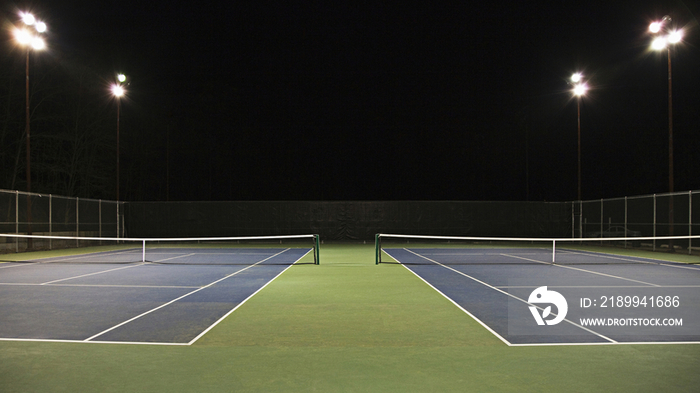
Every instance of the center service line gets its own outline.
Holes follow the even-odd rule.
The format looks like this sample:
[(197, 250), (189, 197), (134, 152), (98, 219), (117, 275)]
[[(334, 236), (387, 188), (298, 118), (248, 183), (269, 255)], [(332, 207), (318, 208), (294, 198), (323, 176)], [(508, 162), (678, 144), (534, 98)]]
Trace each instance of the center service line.
[(500, 254), (507, 257), (535, 262), (546, 264), (568, 269), (580, 271), (592, 274), (604, 276), (612, 278), (634, 282), (656, 287), (660, 287), (660, 285), (632, 279), (622, 277), (588, 270), (554, 263), (553, 264), (513, 255), (505, 254)]
[(59, 282), (75, 279), (89, 276), (111, 272), (124, 269), (130, 268), (143, 265), (141, 262), (140, 264), (123, 267), (116, 268), (103, 271), (76, 276), (51, 281), (40, 284), (41, 285), (46, 285), (53, 284)]

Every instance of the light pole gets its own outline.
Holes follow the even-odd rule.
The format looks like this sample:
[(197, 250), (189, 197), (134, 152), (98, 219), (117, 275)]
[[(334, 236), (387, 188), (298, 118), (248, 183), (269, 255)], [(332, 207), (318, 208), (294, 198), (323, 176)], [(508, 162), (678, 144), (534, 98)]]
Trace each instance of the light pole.
[[(669, 26), (672, 19), (668, 15), (663, 17), (661, 21), (650, 23), (649, 30), (655, 37), (651, 45), (651, 49), (659, 51), (666, 50), (667, 58), (668, 80), (668, 118), (669, 140), (669, 191), (670, 195), (669, 206), (669, 235), (673, 235), (674, 229), (674, 218), (673, 195), (674, 189), (673, 146), (673, 121), (672, 88), (672, 64), (671, 47), (681, 41), (683, 36), (682, 30), (676, 30)], [(671, 243), (669, 249), (673, 252), (673, 244)]]
[(580, 107), (581, 97), (587, 92), (588, 88), (587, 84), (583, 80), (583, 76), (579, 71), (571, 76), (570, 80), (574, 85), (572, 92), (577, 99), (577, 108), (578, 152), (578, 188), (577, 197), (580, 202), (582, 197), (581, 194), (581, 114)]
[[(577, 197), (580, 204), (582, 204), (581, 181), (581, 114), (580, 105), (582, 96), (584, 96), (588, 89), (587, 84), (583, 81), (583, 76), (581, 72), (576, 72), (570, 77), (570, 81), (573, 85), (572, 94), (577, 98), (577, 141), (578, 139), (577, 148), (578, 153), (577, 156), (577, 176), (578, 180), (577, 191)], [(579, 209), (579, 229), (580, 237), (583, 237), (582, 209)]]
[[(31, 224), (32, 220), (31, 211), (31, 181), (30, 126), (30, 106), (29, 83), (29, 56), (30, 50), (43, 50), (46, 46), (40, 35), (48, 30), (45, 23), (37, 20), (31, 13), (20, 13), (21, 20), (24, 25), (23, 27), (15, 27), (14, 31), (15, 41), (26, 48), (25, 79), (26, 96), (25, 109), (26, 164), (27, 200), (27, 234), (32, 234)], [(33, 244), (29, 238), (26, 246), (31, 249)]]
[(126, 78), (124, 74), (118, 74), (117, 78), (117, 82), (111, 86), (111, 91), (117, 102), (117, 112), (116, 157), (116, 201), (119, 202), (120, 198), (120, 129), (120, 107), (121, 97), (124, 95), (125, 91), (122, 85), (123, 82), (125, 82)]
[(116, 208), (117, 216), (117, 237), (119, 237), (120, 231), (120, 207), (119, 203), (120, 197), (120, 145), (119, 147), (120, 139), (120, 108), (121, 98), (125, 93), (122, 83), (126, 81), (126, 76), (123, 74), (118, 74), (116, 83), (112, 84), (111, 91), (117, 102), (117, 123), (116, 146), (116, 200), (117, 204)]

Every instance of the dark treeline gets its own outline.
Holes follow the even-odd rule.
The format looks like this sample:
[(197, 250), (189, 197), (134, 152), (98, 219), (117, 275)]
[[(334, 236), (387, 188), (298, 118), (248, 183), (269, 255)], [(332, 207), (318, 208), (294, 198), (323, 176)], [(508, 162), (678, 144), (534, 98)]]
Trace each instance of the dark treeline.
[[(116, 199), (117, 104), (109, 89), (117, 76), (111, 69), (89, 61), (87, 56), (68, 55), (56, 50), (30, 54), (29, 74), (30, 92), (31, 191), (89, 198)], [(0, 71), (0, 188), (7, 189), (27, 190), (26, 133), (25, 106), (25, 70), (26, 52), (8, 42), (3, 49)], [(142, 104), (137, 111), (132, 110), (132, 99), (128, 96), (122, 98), (120, 119), (121, 199), (138, 198), (151, 191), (154, 182), (166, 183), (164, 163), (159, 166), (148, 162), (149, 152), (144, 150), (166, 141), (167, 122), (160, 131), (153, 120), (157, 114)], [(148, 139), (149, 134), (159, 141), (155, 142)]]
[[(30, 54), (32, 191), (104, 199), (116, 199), (117, 103), (108, 89), (119, 71), (127, 74), (127, 96), (121, 100), (120, 153), (120, 199), (129, 201), (270, 200), (571, 200), (577, 197), (579, 146), (583, 200), (668, 192), (669, 186), (669, 134), (667, 55), (648, 50), (647, 19), (671, 11), (630, 2), (605, 3), (605, 12), (591, 10), (588, 4), (538, 10), (533, 14), (524, 2), (517, 7), (498, 5), (483, 15), (462, 4), (455, 13), (439, 7), (359, 7), (353, 11), (328, 6), (329, 16), (294, 6), (250, 7), (234, 2), (218, 11), (192, 3), (189, 9), (143, 1), (131, 9), (119, 3), (63, 2), (37, 7), (50, 22), (48, 50)], [(698, 190), (700, 138), (697, 29), (692, 21), (685, 41), (673, 51), (673, 122), (675, 190)], [(0, 40), (0, 188), (26, 190), (25, 87), (25, 51), (13, 43), (9, 28)], [(569, 90), (568, 75), (580, 69), (590, 78), (591, 91), (580, 102), (581, 141), (579, 145), (577, 105)], [(16, 8), (8, 4), (5, 25), (17, 22)], [(683, 8), (673, 20), (694, 21), (693, 13)]]
[[(111, 108), (114, 104), (105, 89), (104, 79), (99, 78), (99, 71), (87, 64), (82, 64), (70, 58), (57, 58), (50, 55), (30, 53), (30, 75), (31, 167), (32, 191), (105, 198), (115, 195), (114, 173), (116, 169), (116, 112)], [(25, 99), (25, 57), (20, 48), (13, 57), (5, 56), (0, 79), (0, 103), (2, 110), (0, 117), (0, 158), (3, 168), (0, 180), (3, 188), (25, 190), (27, 186)]]

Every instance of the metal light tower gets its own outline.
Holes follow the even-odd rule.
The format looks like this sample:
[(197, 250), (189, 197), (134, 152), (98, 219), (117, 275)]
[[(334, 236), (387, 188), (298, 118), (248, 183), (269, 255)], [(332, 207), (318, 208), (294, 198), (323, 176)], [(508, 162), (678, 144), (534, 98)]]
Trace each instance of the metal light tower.
[[(48, 30), (45, 23), (37, 20), (31, 13), (20, 13), (21, 21), (23, 26), (14, 28), (14, 34), (16, 42), (26, 48), (25, 79), (26, 96), (25, 107), (26, 166), (27, 198), (27, 234), (32, 234), (31, 225), (32, 220), (31, 209), (31, 158), (30, 127), (30, 105), (29, 82), (29, 55), (31, 50), (41, 50), (45, 49), (46, 45), (40, 35)], [(32, 248), (31, 238), (27, 243), (28, 248)]]
[[(588, 86), (585, 82), (581, 72), (575, 72), (570, 78), (570, 82), (573, 86), (572, 93), (577, 99), (577, 141), (578, 139), (577, 148), (577, 200), (582, 204), (581, 167), (581, 111), (580, 106), (582, 98), (588, 90)], [(579, 231), (581, 238), (583, 235), (582, 210), (579, 210)]]
[(122, 85), (123, 82), (125, 82), (126, 78), (124, 74), (119, 74), (117, 77), (117, 82), (111, 86), (111, 91), (117, 102), (117, 128), (116, 141), (117, 139), (116, 148), (116, 201), (118, 202), (120, 199), (120, 107), (121, 97), (124, 95), (125, 91)]
[[(672, 194), (674, 190), (673, 143), (673, 116), (672, 93), (672, 62), (671, 47), (676, 44), (682, 41), (683, 31), (674, 29), (670, 26), (671, 18), (669, 15), (663, 17), (661, 21), (650, 23), (649, 30), (655, 37), (651, 45), (651, 49), (659, 51), (666, 50), (667, 58), (668, 80), (668, 117), (669, 151), (669, 193)], [(669, 235), (673, 235), (674, 229), (674, 219), (673, 196), (674, 195), (670, 195), (669, 206)], [(672, 243), (669, 250), (673, 251)]]
[(581, 117), (580, 104), (582, 96), (584, 96), (588, 89), (587, 84), (583, 80), (583, 76), (579, 71), (571, 76), (570, 80), (574, 85), (572, 92), (577, 98), (577, 113), (578, 157), (578, 188), (577, 197), (580, 202), (582, 197), (581, 192)]

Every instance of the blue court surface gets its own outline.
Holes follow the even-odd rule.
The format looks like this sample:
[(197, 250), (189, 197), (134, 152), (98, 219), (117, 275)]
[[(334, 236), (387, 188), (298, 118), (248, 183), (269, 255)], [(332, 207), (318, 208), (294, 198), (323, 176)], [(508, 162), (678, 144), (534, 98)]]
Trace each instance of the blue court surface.
[[(284, 271), (311, 251), (310, 249), (290, 248), (286, 249), (234, 249), (216, 253), (198, 250), (163, 250), (161, 255), (153, 253), (147, 263), (64, 263), (59, 260), (44, 260), (40, 263), (0, 263), (0, 340), (30, 340), (135, 343), (186, 345), (191, 344)], [(168, 265), (166, 259), (177, 260), (183, 264)]]
[(472, 317), (508, 345), (582, 345), (632, 343), (700, 343), (700, 266), (668, 262), (634, 257), (561, 250), (557, 254), (557, 264), (552, 264), (552, 250), (421, 248), (393, 248), (383, 250), (389, 255)]

